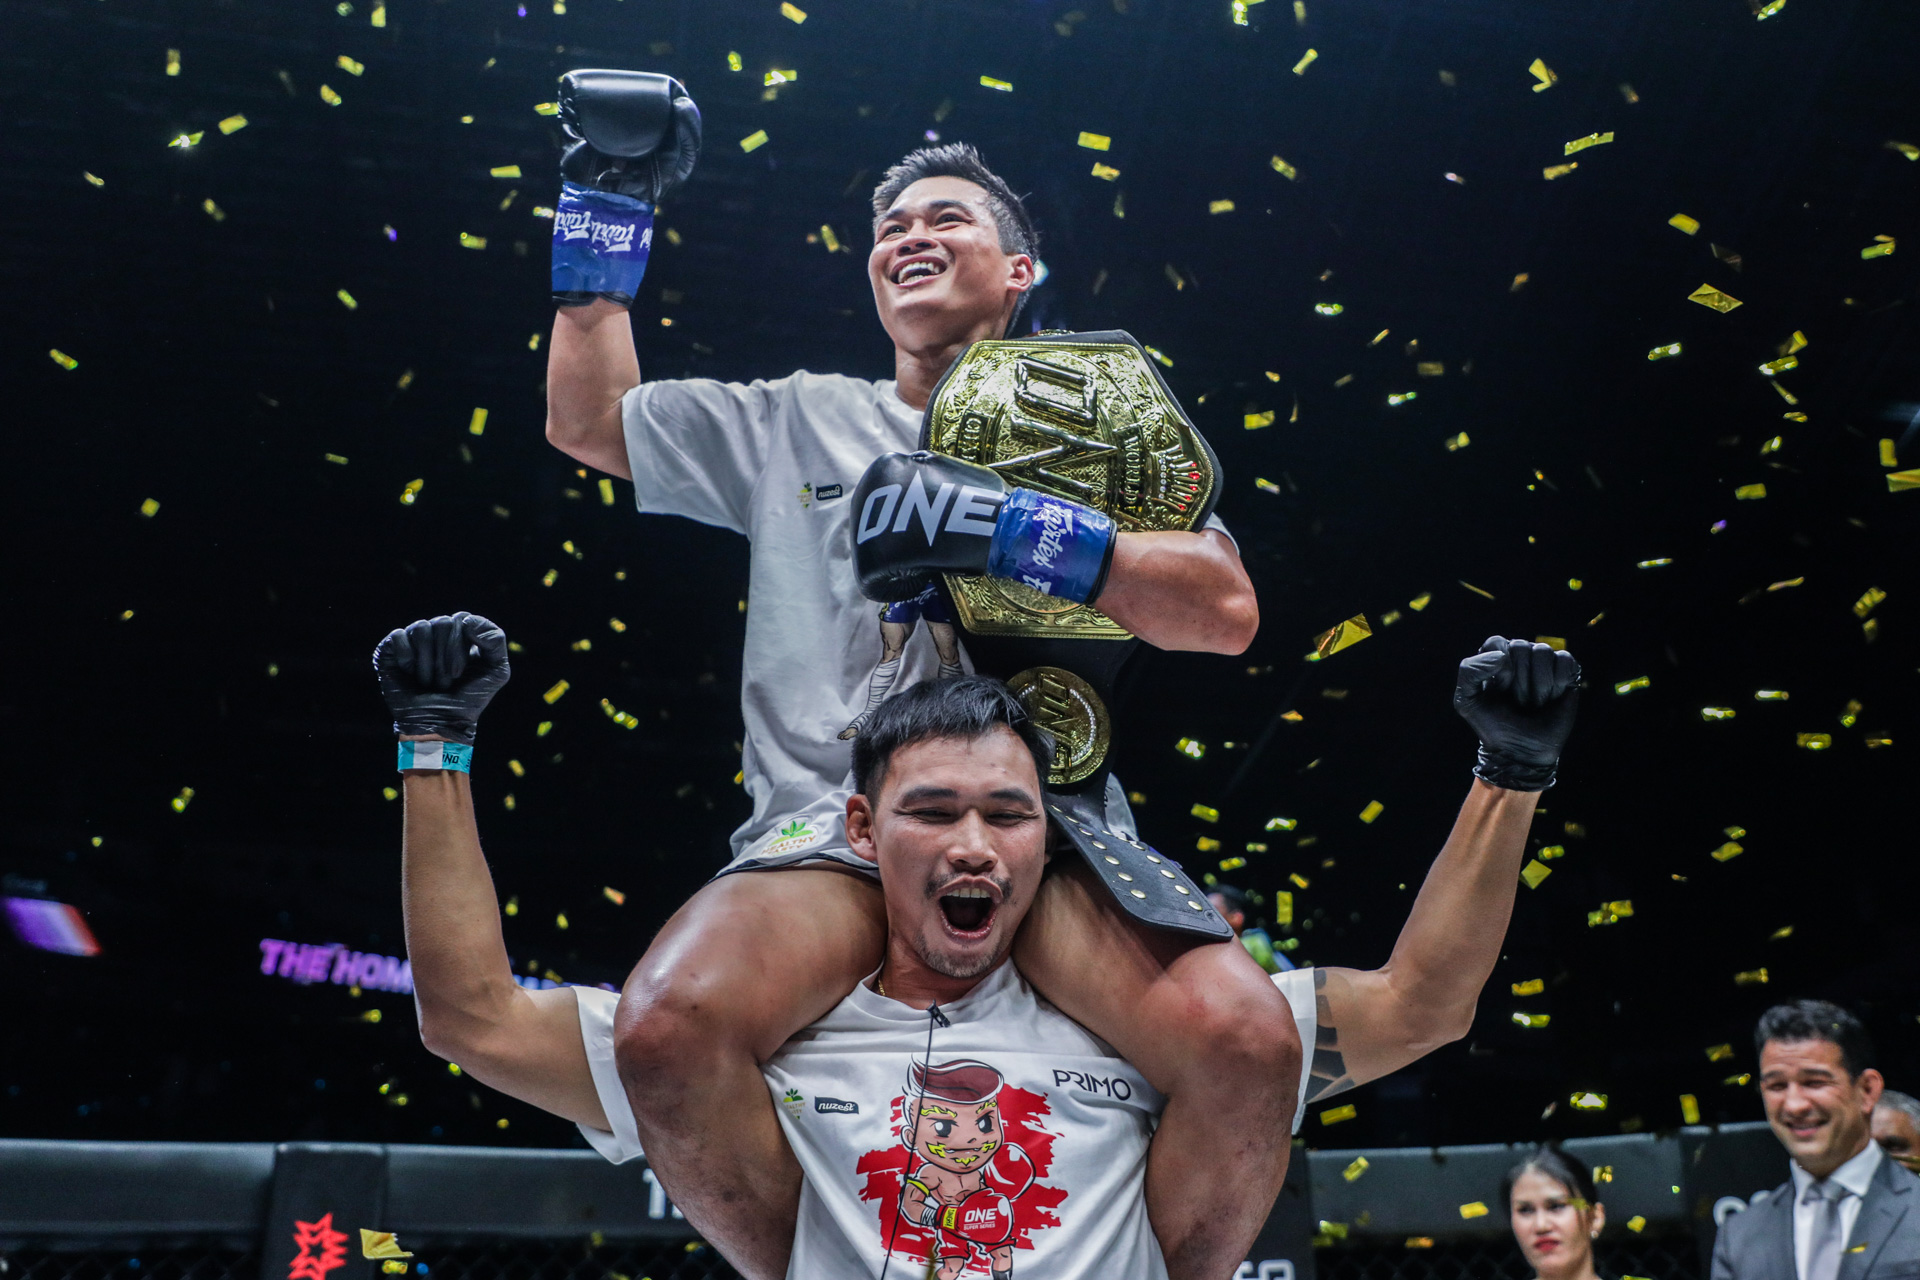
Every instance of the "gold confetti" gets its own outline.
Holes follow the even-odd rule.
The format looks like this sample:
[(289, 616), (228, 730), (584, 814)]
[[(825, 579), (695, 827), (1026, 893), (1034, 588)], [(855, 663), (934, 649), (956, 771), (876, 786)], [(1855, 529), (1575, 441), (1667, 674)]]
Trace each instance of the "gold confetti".
[(1710, 706), (1701, 708), (1701, 717), (1703, 721), (1717, 721), (1735, 718), (1736, 713), (1734, 708)]
[(1405, 1247), (1411, 1249), (1429, 1249), (1434, 1247), (1434, 1241), (1433, 1237), (1417, 1236), (1412, 1236), (1405, 1239)]
[(1277, 154), (1270, 157), (1269, 164), (1274, 171), (1291, 180), (1297, 180), (1298, 174), (1296, 167), (1285, 160)]
[(1563, 154), (1570, 156), (1594, 146), (1612, 143), (1615, 137), (1613, 132), (1609, 131), (1604, 133), (1593, 133), (1566, 143)]
[[(1466, 589), (1485, 598), (1492, 600), (1496, 598), (1492, 593), (1463, 580), (1458, 580), (1460, 585)], [(1417, 603), (1411, 606), (1417, 609), (1423, 607)]]
[(1783, 447), (1783, 436), (1775, 436), (1763, 443), (1760, 449), (1760, 455), (1765, 456), (1779, 452)]
[(1764, 363), (1758, 366), (1758, 371), (1767, 376), (1772, 377), (1780, 373), (1797, 368), (1799, 364), (1796, 356), (1788, 355)]
[(1730, 1059), (1733, 1055), (1734, 1050), (1730, 1043), (1723, 1043), (1706, 1048), (1705, 1053), (1710, 1062), (1716, 1062)]
[(1443, 362), (1425, 361), (1416, 363), (1416, 373), (1422, 377), (1434, 377), (1445, 376), (1445, 366)]
[(58, 349), (49, 349), (49, 357), (64, 370), (71, 371), (77, 368), (79, 364), (78, 360)]
[(1886, 478), (1889, 492), (1897, 492), (1920, 488), (1920, 468), (1886, 473)]
[(1268, 831), (1283, 830), (1294, 830), (1297, 826), (1297, 820), (1293, 818), (1276, 816), (1268, 820), (1264, 829)]
[(1624, 695), (1633, 691), (1650, 687), (1650, 677), (1642, 676), (1615, 683), (1614, 688), (1617, 695)]
[(1764, 4), (1759, 0), (1748, 0), (1754, 11), (1755, 18), (1762, 21), (1781, 12), (1786, 4), (1786, 0), (1769, 0)]
[(1543, 1014), (1532, 1014), (1516, 1011), (1511, 1015), (1511, 1019), (1514, 1024), (1526, 1028), (1544, 1028), (1550, 1024), (1551, 1015)]
[(1888, 141), (1883, 145), (1888, 149), (1897, 151), (1911, 161), (1920, 161), (1920, 146), (1910, 143), (1894, 141)]
[(1537, 856), (1544, 861), (1555, 860), (1565, 855), (1565, 845), (1549, 845), (1540, 849)]
[(196, 794), (195, 789), (191, 787), (183, 787), (179, 793), (170, 802), (171, 807), (175, 813), (184, 812)]
[(1204, 757), (1206, 750), (1205, 744), (1192, 739), (1183, 737), (1179, 739), (1175, 745), (1176, 751), (1193, 759), (1200, 759)]
[(1863, 708), (1863, 704), (1857, 699), (1850, 699), (1845, 705), (1842, 712), (1838, 718), (1843, 727), (1851, 728), (1856, 724), (1859, 713)]
[(1637, 104), (1640, 100), (1639, 96), (1631, 84), (1622, 82), (1618, 87), (1625, 101), (1629, 104)]
[(1463, 431), (1454, 436), (1448, 437), (1442, 442), (1447, 450), (1452, 453), (1469, 446), (1470, 440), (1469, 434)]
[(1543, 169), (1543, 177), (1549, 181), (1557, 179), (1574, 171), (1579, 167), (1578, 162), (1569, 162), (1564, 164), (1548, 166)]
[(1323, 1126), (1331, 1125), (1355, 1118), (1357, 1114), (1357, 1108), (1352, 1104), (1347, 1104), (1329, 1109), (1320, 1113), (1320, 1120)]
[(1398, 393), (1389, 393), (1387, 400), (1389, 406), (1397, 406), (1417, 398), (1418, 393), (1413, 391)]
[(1633, 904), (1629, 899), (1603, 903), (1599, 909), (1588, 913), (1588, 923), (1590, 927), (1613, 924), (1634, 914)]
[(1482, 1202), (1477, 1201), (1459, 1205), (1459, 1213), (1462, 1219), (1471, 1219), (1485, 1216), (1490, 1212), (1487, 1205)]
[(1304, 75), (1306, 70), (1319, 56), (1316, 49), (1309, 48), (1292, 68), (1293, 75)]
[[(352, 294), (344, 289), (340, 289), (336, 291), (336, 298), (349, 310), (356, 310), (359, 304)], [(410, 380), (407, 376), (403, 375), (403, 383), (401, 389), (405, 389), (405, 381)]]
[(603, 896), (616, 905), (624, 905), (626, 900), (626, 893), (610, 887), (603, 887)]
[(1370, 1166), (1369, 1161), (1363, 1156), (1358, 1156), (1342, 1170), (1342, 1176), (1345, 1181), (1352, 1183), (1360, 1178)]
[(1674, 562), (1671, 557), (1660, 557), (1637, 562), (1637, 567), (1642, 570), (1670, 565)]
[(1856, 616), (1863, 618), (1867, 617), (1879, 603), (1883, 602), (1887, 597), (1887, 593), (1876, 587), (1870, 587), (1851, 607)]
[(1221, 872), (1227, 872), (1242, 868), (1247, 865), (1247, 858), (1235, 856), (1221, 860), (1218, 865)]
[(487, 243), (487, 238), (473, 235), (462, 230), (459, 234), (459, 243), (464, 248), (476, 250), (485, 250)]
[(1735, 498), (1739, 500), (1755, 500), (1764, 499), (1767, 495), (1765, 483), (1754, 483), (1737, 487), (1734, 492)]
[(1104, 135), (1083, 131), (1078, 134), (1077, 145), (1083, 148), (1105, 152), (1109, 150), (1111, 145), (1111, 137)]
[(1693, 301), (1723, 314), (1743, 305), (1740, 301), (1706, 283), (1688, 295), (1688, 300)]
[(1244, 415), (1244, 427), (1249, 430), (1264, 428), (1272, 425), (1275, 419), (1275, 411), (1270, 410), (1258, 413), (1249, 413)]
[(1235, 211), (1235, 202), (1229, 198), (1210, 201), (1209, 206), (1209, 213), (1215, 215)]
[(1860, 252), (1860, 257), (1864, 260), (1890, 256), (1895, 252), (1896, 242), (1893, 237), (1885, 236), (1876, 236), (1877, 244), (1863, 248)]
[(135, 615), (135, 610), (129, 609), (122, 612), (120, 616), (120, 621), (124, 622), (132, 619)]
[(1341, 651), (1371, 636), (1372, 629), (1365, 615), (1360, 614), (1339, 623), (1314, 637), (1313, 643), (1315, 660), (1323, 659)]
[(165, 76), (176, 77), (180, 74), (181, 66), (181, 52), (177, 49), (170, 48), (166, 50), (165, 65)]
[(340, 106), (343, 100), (340, 95), (329, 86), (323, 83), (319, 89), (319, 96), (329, 106)]
[(1118, 178), (1121, 172), (1118, 168), (1099, 162), (1095, 162), (1091, 171), (1092, 176), (1108, 181), (1112, 181)]
[(1881, 438), (1878, 443), (1879, 464), (1887, 468), (1893, 468), (1898, 466), (1898, 459), (1896, 451), (1896, 442), (1891, 438)]
[(1607, 1105), (1607, 1095), (1590, 1092), (1571, 1094), (1570, 1104), (1574, 1109), (1591, 1111), (1604, 1110)]
[(1512, 984), (1511, 988), (1513, 996), (1522, 997), (1540, 994), (1544, 991), (1544, 980), (1536, 978), (1522, 982)]
[(1191, 816), (1210, 823), (1218, 823), (1220, 815), (1218, 809), (1195, 802), (1190, 811)]
[(1689, 1125), (1696, 1125), (1700, 1123), (1700, 1111), (1697, 1099), (1693, 1094), (1681, 1094), (1680, 1103), (1683, 1122)]
[(780, 9), (782, 15), (797, 24), (805, 23), (808, 14), (787, 0), (783, 0)]
[(472, 411), (468, 429), (470, 434), (474, 436), (481, 436), (484, 432), (490, 411), (482, 407), (475, 407)]
[(760, 129), (741, 140), (739, 145), (744, 152), (751, 152), (766, 144), (770, 139), (766, 130)]
[(83, 171), (83, 178), (91, 185), (97, 188), (105, 186), (105, 180), (87, 171)]
[(188, 134), (184, 133), (176, 137), (167, 144), (170, 148), (188, 149), (198, 145), (204, 135), (204, 131)]
[(788, 70), (775, 69), (767, 71), (763, 79), (763, 84), (767, 87), (774, 87), (786, 83), (792, 83), (797, 81), (797, 70)]
[(1384, 810), (1384, 804), (1374, 799), (1366, 805), (1358, 816), (1360, 821), (1365, 824), (1372, 824)]
[(161, 505), (158, 501), (149, 497), (142, 502), (139, 509), (140, 513), (143, 517), (151, 518), (156, 515)]
[(370, 25), (375, 28), (385, 28), (387, 24), (387, 14), (385, 4), (376, 0), (370, 12)]
[(1796, 745), (1803, 749), (1817, 751), (1829, 749), (1832, 744), (1832, 735), (1824, 732), (1796, 733)]
[(1792, 936), (1795, 927), (1791, 925), (1787, 925), (1773, 931), (1769, 936), (1769, 941), (1777, 941), (1784, 940)]
[(543, 693), (543, 700), (550, 705), (558, 701), (570, 689), (570, 684), (566, 679), (561, 679)]
[(402, 1250), (394, 1233), (375, 1231), (360, 1227), (359, 1231), (363, 1257), (370, 1259), (395, 1259), (414, 1257), (413, 1253)]
[(404, 505), (413, 505), (424, 486), (424, 479), (417, 478), (408, 482), (405, 486), (399, 500)]
[(223, 135), (230, 135), (242, 129), (246, 128), (249, 122), (245, 114), (236, 114), (219, 121), (217, 127)]
[(1408, 607), (1416, 612), (1423, 611), (1432, 601), (1431, 593), (1424, 592), (1408, 601)]
[(575, 652), (590, 651), (592, 647), (592, 643), (590, 639), (582, 639), (571, 643), (570, 648)]
[(981, 86), (1004, 92), (1012, 92), (1014, 87), (1012, 83), (989, 76), (983, 75), (979, 78)]
[(354, 76), (359, 77), (363, 75), (365, 68), (363, 64), (344, 54), (336, 57), (336, 66)]
[(1699, 221), (1683, 213), (1677, 213), (1668, 220), (1668, 225), (1680, 230), (1690, 236), (1696, 235), (1700, 229)]
[(1543, 59), (1535, 58), (1529, 67), (1529, 71), (1540, 82), (1531, 87), (1535, 93), (1542, 92), (1557, 82), (1557, 75), (1545, 64)]
[(1307, 19), (1305, 0), (1293, 0), (1292, 6), (1297, 26), (1304, 26)]
[(1682, 343), (1674, 342), (1666, 345), (1653, 347), (1648, 353), (1647, 360), (1654, 361), (1679, 356), (1682, 352)]
[(1530, 279), (1530, 273), (1522, 272), (1515, 275), (1510, 285), (1510, 293), (1517, 293), (1527, 284)]
[(1521, 871), (1521, 879), (1531, 889), (1537, 889), (1542, 882), (1552, 873), (1552, 869), (1538, 860), (1530, 860)]
[[(1735, 985), (1766, 985), (1769, 981), (1769, 974), (1766, 966), (1754, 970), (1738, 972), (1734, 977)], [(1745, 1083), (1746, 1079), (1742, 1079), (1740, 1083)]]
[[(1289, 881), (1298, 888), (1303, 890), (1311, 887), (1308, 879), (1297, 872), (1289, 873)], [(1311, 843), (1314, 838), (1308, 837), (1302, 839), (1301, 844)]]
[(400, 794), (398, 790), (390, 786), (382, 787), (382, 793), (385, 799), (391, 802), (397, 799)]

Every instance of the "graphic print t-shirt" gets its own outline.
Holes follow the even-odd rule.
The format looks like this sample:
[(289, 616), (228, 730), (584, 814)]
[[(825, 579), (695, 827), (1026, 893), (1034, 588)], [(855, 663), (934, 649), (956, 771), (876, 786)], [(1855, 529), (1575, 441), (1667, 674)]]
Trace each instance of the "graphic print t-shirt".
[[(732, 835), (732, 855), (770, 863), (830, 855), (866, 869), (846, 847), (843, 824), (851, 746), (837, 737), (868, 704), (869, 681), (882, 656), (878, 605), (861, 595), (853, 570), (849, 514), (852, 489), (880, 454), (917, 448), (922, 414), (899, 399), (895, 383), (800, 372), (781, 379), (744, 384), (695, 379), (644, 382), (625, 394), (623, 424), (638, 507), (642, 512), (683, 516), (746, 535), (752, 543), (742, 687), (744, 784), (753, 802), (752, 816)], [(893, 692), (935, 675), (939, 660), (924, 624), (909, 637)]]
[[(1146, 1153), (1164, 1100), (1112, 1049), (1037, 996), (1010, 964), (1004, 964), (963, 999), (940, 1008), (950, 1025), (930, 1028), (928, 1014), (861, 987), (769, 1060), (762, 1072), (804, 1177), (790, 1277), (878, 1277), (892, 1248), (890, 1275), (923, 1276), (927, 1258), (961, 1259), (961, 1275), (984, 1279), (1008, 1259), (1014, 1275), (1053, 1280), (1162, 1280), (1167, 1273), (1143, 1201)], [(632, 1116), (612, 1062), (612, 992), (577, 990), (589, 1062), (613, 1134), (581, 1126), (582, 1133), (606, 1157), (617, 1162), (639, 1154)], [(1316, 1023), (1311, 971), (1300, 970), (1273, 979), (1290, 1003), (1303, 1044), (1312, 1044)], [(1305, 1108), (1306, 1053), (1294, 1126)], [(933, 1200), (932, 1226), (921, 1223), (926, 1201)], [(914, 1150), (903, 1142), (912, 1126)]]

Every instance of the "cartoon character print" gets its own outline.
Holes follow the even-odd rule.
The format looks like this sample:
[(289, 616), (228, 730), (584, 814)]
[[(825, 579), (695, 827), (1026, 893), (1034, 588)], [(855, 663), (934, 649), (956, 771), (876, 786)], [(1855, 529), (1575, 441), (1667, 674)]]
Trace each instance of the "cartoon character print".
[(867, 1178), (860, 1197), (879, 1203), (882, 1233), (897, 1254), (932, 1265), (939, 1280), (958, 1280), (966, 1271), (987, 1271), (994, 1280), (1010, 1280), (1015, 1248), (1032, 1248), (1031, 1232), (1059, 1224), (1056, 1210), (1069, 1193), (1037, 1182), (1051, 1169), (1055, 1136), (1042, 1122), (1050, 1113), (1044, 1094), (1008, 1085), (1000, 1071), (985, 1062), (965, 1059), (929, 1066), (913, 1062), (904, 1096), (894, 1099), (891, 1118), (900, 1146), (863, 1155), (855, 1169)]
[(883, 654), (869, 681), (869, 704), (837, 736), (842, 740), (850, 740), (858, 736), (869, 717), (890, 694), (899, 675), (905, 648), (921, 621), (925, 621), (939, 659), (937, 678), (949, 678), (962, 674), (960, 646), (954, 620), (937, 584), (931, 583), (912, 599), (881, 605), (879, 615)]

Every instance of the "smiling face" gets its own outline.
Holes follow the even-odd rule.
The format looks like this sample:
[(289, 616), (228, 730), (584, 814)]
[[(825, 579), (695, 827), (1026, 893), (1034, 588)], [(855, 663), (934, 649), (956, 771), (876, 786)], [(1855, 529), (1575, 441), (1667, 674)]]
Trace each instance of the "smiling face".
[(881, 322), (898, 347), (912, 351), (945, 348), (982, 338), (1001, 336), (1021, 293), (1033, 283), (1034, 263), (1027, 254), (1005, 252), (984, 190), (974, 182), (952, 177), (930, 177), (911, 183), (876, 224), (874, 245), (869, 258), (869, 274)]
[(945, 979), (977, 980), (1007, 957), (1014, 933), (1036, 894), (1046, 859), (1046, 826), (1034, 756), (1011, 729), (997, 726), (976, 738), (932, 738), (900, 747), (889, 759), (876, 797), (856, 796), (849, 801), (848, 834), (854, 850), (878, 863), (888, 918), (890, 962), (914, 963)]
[(996, 1097), (972, 1104), (929, 1098), (918, 1103), (918, 1118), (907, 1144), (931, 1163), (959, 1174), (980, 1169), (1005, 1140)]
[(1592, 1236), (1604, 1225), (1604, 1208), (1597, 1204), (1583, 1206), (1565, 1184), (1538, 1168), (1529, 1168), (1514, 1181), (1510, 1198), (1511, 1227), (1527, 1261), (1543, 1280), (1562, 1276), (1577, 1277), (1591, 1273)]
[(1760, 1054), (1760, 1090), (1768, 1122), (1795, 1162), (1817, 1178), (1824, 1178), (1864, 1148), (1869, 1138), (1869, 1119), (1883, 1087), (1879, 1073), (1871, 1067), (1850, 1078), (1839, 1045), (1824, 1039), (1767, 1040)]

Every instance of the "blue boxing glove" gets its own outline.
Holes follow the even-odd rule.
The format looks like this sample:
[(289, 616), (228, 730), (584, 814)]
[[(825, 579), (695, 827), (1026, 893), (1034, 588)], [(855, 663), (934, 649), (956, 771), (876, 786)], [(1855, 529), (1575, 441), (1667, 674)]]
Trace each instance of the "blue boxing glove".
[(855, 568), (864, 595), (879, 601), (911, 599), (938, 573), (993, 576), (1013, 581), (1045, 594), (1081, 603), (1093, 602), (1105, 585), (1118, 532), (1112, 518), (1091, 508), (1030, 489), (1008, 487), (996, 471), (946, 456), (924, 451), (881, 455), (869, 468), (853, 492)]
[(561, 157), (563, 188), (555, 219), (551, 287), (558, 306), (581, 305), (601, 296), (622, 306), (631, 306), (645, 271), (657, 201), (688, 179), (697, 160), (702, 136), (700, 112), (680, 84), (666, 75), (612, 70), (577, 70), (562, 76), (558, 116), (568, 137), (574, 140)]

